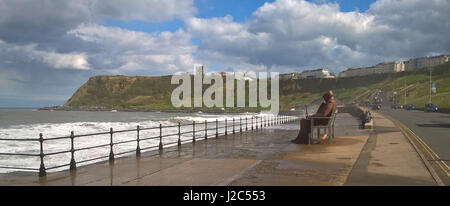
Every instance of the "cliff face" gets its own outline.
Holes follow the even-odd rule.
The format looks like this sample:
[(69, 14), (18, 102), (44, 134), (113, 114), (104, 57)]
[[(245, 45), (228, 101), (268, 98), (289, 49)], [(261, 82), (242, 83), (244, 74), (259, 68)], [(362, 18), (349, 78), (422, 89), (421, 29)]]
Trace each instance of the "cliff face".
[[(153, 77), (146, 77), (140, 76), (136, 77), (122, 76), (96, 76), (90, 78), (85, 84), (81, 86), (67, 102), (64, 106), (74, 109), (129, 109), (134, 110), (175, 109), (170, 102), (172, 91), (179, 85), (170, 85), (171, 76)], [(347, 91), (337, 92), (344, 99), (353, 95), (344, 95), (350, 93), (347, 88), (353, 88), (352, 85), (357, 84), (362, 87), (380, 81), (385, 78), (381, 76), (377, 78), (371, 78), (370, 81), (361, 81), (361, 79), (348, 79), (344, 81), (333, 79), (317, 79), (295, 80), (280, 80), (280, 109), (287, 110), (294, 107), (314, 101), (321, 98), (323, 92), (329, 89), (342, 89)], [(248, 94), (246, 94), (246, 103), (248, 106)], [(203, 90), (209, 87), (209, 85), (204, 85)], [(247, 86), (246, 92), (248, 92), (248, 83)]]
[(82, 108), (93, 108), (93, 107), (109, 109), (109, 108), (132, 109), (151, 109), (153, 108), (164, 109), (170, 106), (170, 94), (176, 85), (170, 85), (170, 76), (156, 77), (149, 77), (137, 76), (133, 77), (125, 76), (96, 76), (91, 78), (75, 92), (73, 96), (64, 104), (65, 107)]

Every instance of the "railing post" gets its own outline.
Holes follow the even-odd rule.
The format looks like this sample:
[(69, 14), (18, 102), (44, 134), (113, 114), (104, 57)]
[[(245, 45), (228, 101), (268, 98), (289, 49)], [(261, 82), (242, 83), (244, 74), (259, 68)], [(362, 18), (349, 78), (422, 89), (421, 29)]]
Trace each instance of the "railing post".
[(193, 121), (193, 143), (197, 142), (196, 141), (195, 136), (195, 121)]
[(43, 177), (46, 176), (46, 169), (44, 163), (44, 155), (45, 157), (43, 150), (43, 141), (44, 143), (43, 134), (41, 133), (38, 135), (40, 136), (39, 140), (40, 144), (40, 162), (41, 160), (39, 172), (39, 177)]
[(242, 117), (240, 117), (240, 133), (242, 133)]
[(181, 124), (182, 123), (178, 122), (178, 147), (181, 147)]
[(232, 121), (233, 123), (233, 134), (235, 134), (235, 119), (234, 117)]
[(263, 127), (263, 117), (261, 117), (260, 122), (260, 129), (264, 128)]
[(160, 134), (159, 137), (160, 140), (159, 145), (159, 149), (160, 155), (163, 150), (162, 137), (162, 124), (160, 124), (159, 127)]
[(206, 141), (208, 137), (207, 136), (207, 120), (205, 120), (205, 139)]
[(258, 130), (258, 116), (255, 117), (255, 122), (256, 130)]
[(76, 170), (76, 162), (74, 156), (75, 149), (74, 148), (74, 133), (75, 132), (71, 131), (71, 137), (70, 135), (71, 143), (71, 157), (70, 166), (70, 170)]
[(218, 119), (216, 119), (216, 139), (218, 136)]
[(246, 115), (245, 120), (246, 129), (244, 130), (248, 131), (248, 122), (247, 121), (248, 117)]
[(110, 163), (114, 162), (114, 158), (113, 145), (114, 145), (113, 140), (113, 128), (110, 128), (110, 150), (109, 159)]
[(252, 115), (251, 120), (251, 129), (253, 132), (253, 124), (254, 120), (253, 122), (254, 117)]
[(139, 156), (141, 155), (140, 142), (140, 127), (141, 126), (137, 125), (137, 141), (136, 156), (140, 157)]
[(225, 137), (227, 134), (227, 119), (225, 117)]

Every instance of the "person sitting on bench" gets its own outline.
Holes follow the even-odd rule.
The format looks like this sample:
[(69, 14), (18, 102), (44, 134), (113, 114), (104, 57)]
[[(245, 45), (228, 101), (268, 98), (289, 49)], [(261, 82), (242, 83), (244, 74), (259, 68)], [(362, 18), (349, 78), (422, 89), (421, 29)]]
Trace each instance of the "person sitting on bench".
[(370, 111), (367, 110), (362, 113), (361, 122), (362, 129), (365, 129), (365, 124), (370, 122), (372, 118), (371, 115)]
[[(311, 122), (310, 117), (327, 117), (331, 116), (333, 110), (337, 110), (333, 92), (330, 90), (324, 94), (323, 98), (326, 102), (321, 104), (316, 114), (301, 119), (300, 124), (300, 130), (296, 139), (292, 140), (291, 142), (298, 144), (308, 144), (309, 134), (311, 131)], [(328, 124), (328, 120), (326, 119), (316, 119), (318, 120), (314, 120), (314, 124), (319, 125), (324, 125)], [(325, 139), (327, 135), (324, 135)], [(323, 141), (323, 137), (321, 138)]]

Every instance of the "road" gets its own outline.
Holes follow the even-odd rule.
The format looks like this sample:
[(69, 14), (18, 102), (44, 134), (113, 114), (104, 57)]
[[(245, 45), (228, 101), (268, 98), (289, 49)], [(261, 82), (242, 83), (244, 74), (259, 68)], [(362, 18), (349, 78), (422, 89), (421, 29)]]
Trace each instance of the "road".
[(447, 166), (444, 165), (443, 168), (446, 168), (448, 175), (448, 165), (450, 165), (450, 114), (425, 112), (416, 110), (411, 111), (403, 110), (395, 110), (390, 108), (390, 103), (386, 100), (380, 111), (381, 113), (389, 116), (401, 122), (425, 142), (440, 158)]

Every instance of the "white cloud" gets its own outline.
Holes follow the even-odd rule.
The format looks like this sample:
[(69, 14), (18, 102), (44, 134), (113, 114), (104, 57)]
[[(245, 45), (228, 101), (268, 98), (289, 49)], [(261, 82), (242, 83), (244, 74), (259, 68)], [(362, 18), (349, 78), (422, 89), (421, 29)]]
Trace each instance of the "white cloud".
[(63, 54), (52, 52), (48, 52), (36, 51), (36, 53), (41, 55), (43, 59), (44, 62), (55, 68), (61, 69), (62, 68), (70, 68), (84, 70), (89, 70), (90, 68), (85, 54)]
[(177, 71), (186, 71), (191, 69), (194, 62), (192, 54), (197, 48), (191, 42), (191, 36), (181, 29), (174, 32), (164, 32), (151, 34), (143, 32), (132, 31), (115, 27), (108, 27), (95, 24), (82, 24), (67, 33), (73, 35), (85, 41), (95, 43), (91, 46), (98, 49), (98, 52), (89, 54), (94, 57), (107, 60), (108, 64), (98, 64), (97, 67), (101, 68), (104, 66), (109, 67), (115, 73), (126, 72), (142, 72), (146, 74), (170, 74)]
[[(23, 62), (24, 60), (33, 61), (37, 61), (46, 64), (52, 68), (57, 69), (66, 69), (87, 70), (91, 69), (89, 64), (87, 60), (86, 54), (82, 53), (59, 53), (52, 51), (48, 51), (40, 50), (36, 49), (37, 45), (36, 44), (18, 45), (10, 44), (0, 40), (0, 57), (14, 56), (18, 56), (23, 59), (14, 59), (14, 61), (18, 61)], [(10, 61), (11, 64), (15, 62)]]

